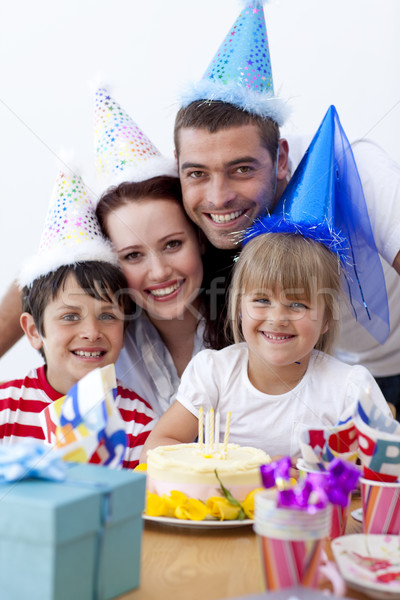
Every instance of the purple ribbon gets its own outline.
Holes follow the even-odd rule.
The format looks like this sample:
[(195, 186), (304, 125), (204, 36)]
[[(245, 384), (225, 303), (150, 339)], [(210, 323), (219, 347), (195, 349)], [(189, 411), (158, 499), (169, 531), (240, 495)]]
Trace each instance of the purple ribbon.
[(306, 511), (313, 513), (325, 507), (330, 503), (346, 507), (348, 503), (350, 492), (356, 488), (360, 473), (354, 466), (335, 458), (330, 464), (327, 471), (319, 473), (307, 473), (305, 479), (293, 486), (287, 487), (287, 489), (280, 489), (282, 481), (290, 482), (290, 470), (291, 462), (289, 456), (279, 460), (260, 467), (262, 482), (266, 489), (278, 485), (277, 498), (277, 506)]
[(290, 481), (290, 475), (291, 461), (289, 457), (284, 457), (278, 461), (272, 462), (268, 464), (263, 465), (260, 467), (262, 482), (264, 487), (268, 489), (275, 486), (277, 481), (281, 480)]

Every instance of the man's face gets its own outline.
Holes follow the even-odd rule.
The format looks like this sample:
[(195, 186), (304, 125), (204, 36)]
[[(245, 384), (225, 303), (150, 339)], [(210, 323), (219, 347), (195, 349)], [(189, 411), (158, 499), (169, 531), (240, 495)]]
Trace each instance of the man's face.
[(262, 146), (258, 128), (254, 123), (220, 130), (212, 134), (204, 129), (182, 128), (179, 133), (179, 174), (182, 186), (184, 206), (189, 217), (202, 229), (209, 240), (215, 247), (223, 249), (234, 248), (238, 239), (236, 234), (249, 227), (256, 217), (267, 209), (272, 210), (276, 202), (276, 165), (266, 148)]

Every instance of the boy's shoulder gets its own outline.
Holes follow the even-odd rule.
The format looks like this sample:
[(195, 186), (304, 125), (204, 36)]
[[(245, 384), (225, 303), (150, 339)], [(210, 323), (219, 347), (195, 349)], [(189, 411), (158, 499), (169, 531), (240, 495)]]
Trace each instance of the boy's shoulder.
[(153, 411), (153, 410), (149, 402), (143, 398), (132, 389), (126, 386), (124, 383), (117, 379), (117, 397), (120, 403), (124, 400), (126, 405), (132, 409), (138, 404), (140, 404), (147, 408), (148, 410)]
[(40, 367), (30, 370), (23, 378), (17, 378), (4, 382), (0, 384), (0, 399), (5, 400), (5, 399), (18, 400), (22, 399), (34, 402), (43, 402), (46, 404), (59, 399), (62, 395), (51, 387), (47, 380), (45, 370), (45, 364)]
[(30, 370), (25, 376), (21, 377), (16, 377), (13, 379), (6, 381), (0, 383), (0, 389), (2, 390), (10, 388), (20, 389), (24, 388), (41, 389), (44, 381), (47, 381), (45, 375), (45, 364), (40, 367), (36, 368)]

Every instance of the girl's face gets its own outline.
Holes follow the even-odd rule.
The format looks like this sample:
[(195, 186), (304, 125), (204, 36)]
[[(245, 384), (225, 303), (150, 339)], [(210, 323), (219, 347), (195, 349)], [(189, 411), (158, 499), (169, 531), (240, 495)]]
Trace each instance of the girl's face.
[(120, 207), (108, 215), (106, 221), (106, 229), (119, 257), (120, 265), (126, 277), (133, 300), (146, 311), (152, 320), (167, 320), (180, 319), (198, 297), (203, 277), (200, 243), (196, 231), (187, 219), (183, 207), (175, 200), (162, 198), (155, 200), (150, 197), (131, 202)]
[(328, 325), (325, 315), (325, 299), (320, 295), (316, 295), (311, 302), (304, 299), (290, 300), (286, 298), (283, 290), (277, 289), (272, 293), (250, 293), (243, 295), (241, 302), (242, 328), (243, 335), (249, 347), (249, 363), (262, 370), (267, 364), (278, 372), (281, 367), (285, 369), (296, 363), (307, 364), (312, 351), (321, 335), (328, 330)]

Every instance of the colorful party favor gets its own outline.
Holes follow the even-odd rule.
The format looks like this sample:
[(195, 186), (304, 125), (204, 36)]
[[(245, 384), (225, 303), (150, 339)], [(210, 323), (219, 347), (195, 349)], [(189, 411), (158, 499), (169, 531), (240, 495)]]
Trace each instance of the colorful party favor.
[(376, 406), (367, 391), (361, 397), (357, 405), (354, 421), (357, 432), (360, 458), (365, 478), (379, 481), (396, 482), (400, 481), (400, 423), (391, 417), (383, 414)]
[(344, 461), (355, 463), (358, 456), (358, 446), (357, 431), (352, 418), (349, 418), (346, 422), (340, 423), (336, 426), (323, 429), (313, 430), (309, 429), (303, 430), (300, 434), (300, 447), (304, 464), (307, 469), (316, 471), (326, 469), (331, 461), (335, 458), (339, 458)]
[[(40, 416), (42, 426), (46, 436), (46, 441), (62, 451), (64, 460), (75, 462), (94, 462), (117, 468), (122, 462), (126, 446), (126, 436), (122, 419), (114, 401), (116, 389), (115, 369), (113, 364), (91, 371), (71, 388), (67, 395), (47, 406)], [(98, 456), (93, 460), (94, 453)]]

